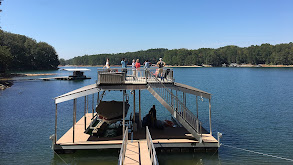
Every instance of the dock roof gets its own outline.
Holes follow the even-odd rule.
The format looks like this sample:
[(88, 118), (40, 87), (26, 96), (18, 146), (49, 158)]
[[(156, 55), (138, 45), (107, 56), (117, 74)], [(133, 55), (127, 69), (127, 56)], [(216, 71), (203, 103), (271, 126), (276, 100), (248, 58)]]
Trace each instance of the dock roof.
[[(85, 96), (107, 90), (140, 90), (147, 89), (147, 85), (145, 84), (131, 84), (103, 85), (92, 84), (92, 85), (85, 86), (62, 95), (55, 97), (55, 104), (61, 103), (70, 100), (84, 96)], [(211, 99), (211, 94), (193, 87), (183, 84), (179, 83), (176, 83), (172, 84), (164, 84), (169, 88), (179, 90), (183, 92), (184, 92), (209, 99)]]

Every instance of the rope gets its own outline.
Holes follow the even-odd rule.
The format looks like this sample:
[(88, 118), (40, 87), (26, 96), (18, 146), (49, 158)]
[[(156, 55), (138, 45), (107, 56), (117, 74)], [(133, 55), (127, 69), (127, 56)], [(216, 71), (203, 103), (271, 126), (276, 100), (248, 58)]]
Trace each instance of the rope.
[(221, 145), (236, 149), (248, 152), (257, 154), (270, 157), (280, 159), (289, 161), (293, 162), (293, 159), (286, 158), (278, 156), (270, 155), (272, 154), (267, 154), (263, 153), (250, 150), (241, 148), (228, 145), (224, 144), (221, 144)]

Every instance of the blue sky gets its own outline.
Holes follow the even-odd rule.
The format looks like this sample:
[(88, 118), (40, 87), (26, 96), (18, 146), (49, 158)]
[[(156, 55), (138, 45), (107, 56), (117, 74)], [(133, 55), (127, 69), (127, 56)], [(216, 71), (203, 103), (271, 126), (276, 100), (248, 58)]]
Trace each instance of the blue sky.
[(26, 35), (37, 40), (46, 42), (54, 46), (60, 58), (67, 59), (88, 54), (112, 53), (129, 52), (154, 48), (162, 48), (175, 49), (179, 48), (196, 49), (204, 47), (212, 48), (216, 48), (228, 45), (235, 45), (243, 47), (265, 43), (275, 44), (284, 43), (288, 43), (293, 41), (293, 1), (289, 0), (223, 0), (207, 1), (185, 0), (88, 0), (81, 1), (71, 0), (4, 0), (0, 7), (3, 11), (0, 14), (0, 21), (2, 29), (9, 32)]

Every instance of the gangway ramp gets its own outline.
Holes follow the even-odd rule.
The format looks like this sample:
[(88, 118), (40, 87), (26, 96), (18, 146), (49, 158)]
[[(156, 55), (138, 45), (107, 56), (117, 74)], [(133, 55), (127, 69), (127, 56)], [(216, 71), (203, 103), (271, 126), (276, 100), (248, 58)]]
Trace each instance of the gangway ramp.
[(151, 137), (148, 127), (146, 127), (146, 139), (134, 140), (129, 141), (128, 138), (128, 128), (126, 128), (122, 146), (121, 147), (119, 161), (118, 165), (157, 165), (159, 164), (157, 158), (156, 153)]
[[(202, 141), (202, 125), (197, 116), (196, 116), (186, 107), (186, 103), (182, 102), (178, 97), (171, 92), (169, 88), (164, 85), (164, 83), (157, 78), (151, 74), (150, 74), (157, 82), (157, 84), (155, 84), (149, 83), (147, 89), (158, 101), (162, 104), (183, 127), (187, 130), (201, 143)], [(183, 86), (180, 84), (176, 84), (176, 88), (183, 88), (190, 91), (189, 86)], [(208, 93), (204, 93), (204, 91), (200, 92), (208, 95)]]
[(148, 153), (149, 153), (147, 144), (146, 140), (137, 140), (132, 142), (130, 140), (126, 146), (126, 148), (125, 159), (123, 164), (126, 165), (152, 165), (150, 157)]

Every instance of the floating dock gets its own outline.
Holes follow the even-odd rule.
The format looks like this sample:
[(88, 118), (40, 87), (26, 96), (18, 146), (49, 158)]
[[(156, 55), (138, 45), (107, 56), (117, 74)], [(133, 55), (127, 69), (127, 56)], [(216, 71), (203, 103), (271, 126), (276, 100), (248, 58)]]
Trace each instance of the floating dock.
[[(89, 85), (62, 95), (55, 98), (56, 111), (55, 118), (55, 132), (53, 140), (53, 149), (59, 153), (65, 153), (78, 150), (105, 149), (120, 149), (120, 156), (119, 160), (120, 164), (158, 164), (156, 157), (156, 152), (217, 152), (219, 146), (219, 135), (217, 139), (212, 136), (211, 107), (211, 94), (190, 86), (174, 82), (173, 71), (169, 69), (165, 69), (162, 75), (156, 74), (156, 71), (148, 70), (140, 70), (140, 75), (132, 70), (114, 72), (107, 70), (98, 71), (98, 79), (96, 84)], [(90, 114), (88, 111), (88, 97), (97, 98), (92, 103), (92, 107), (97, 107), (102, 100), (107, 91), (122, 91), (123, 105), (130, 98), (127, 94), (128, 90), (133, 96), (133, 112), (130, 119), (126, 121), (125, 112), (125, 108), (123, 108), (123, 117), (118, 121), (122, 134), (116, 136), (108, 137), (98, 136), (93, 134), (92, 130), (96, 129), (99, 134), (100, 128), (98, 123), (106, 122), (93, 110)], [(141, 108), (141, 90), (148, 90), (170, 113), (176, 126), (165, 127), (161, 128), (151, 127), (143, 127), (142, 123)], [(59, 104), (73, 99), (73, 125), (67, 132), (58, 139), (57, 136), (57, 121), (58, 104)], [(198, 99), (208, 99), (209, 105), (207, 114), (209, 115), (209, 129), (206, 130), (199, 119), (198, 110)], [(77, 99), (84, 99), (84, 116), (76, 123)], [(193, 112), (188, 109), (186, 104), (187, 94), (195, 95), (196, 112)], [(138, 111), (136, 108), (136, 92), (138, 92)], [(149, 154), (141, 154), (146, 152), (147, 150)], [(180, 92), (182, 97), (177, 96)], [(133, 115), (138, 112), (138, 116)]]

